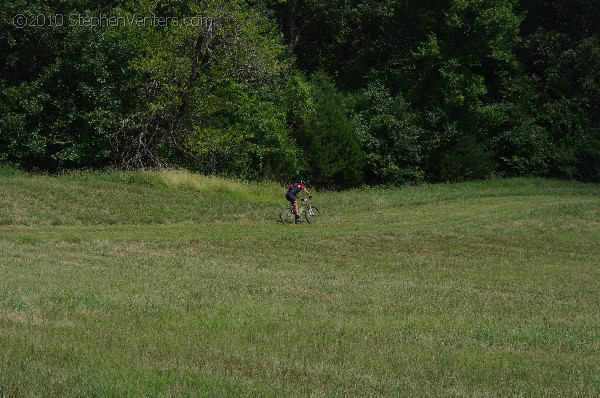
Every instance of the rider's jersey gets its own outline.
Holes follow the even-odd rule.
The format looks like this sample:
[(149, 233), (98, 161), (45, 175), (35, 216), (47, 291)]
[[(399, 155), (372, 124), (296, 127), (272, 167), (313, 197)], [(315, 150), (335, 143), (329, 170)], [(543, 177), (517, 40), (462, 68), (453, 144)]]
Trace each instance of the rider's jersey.
[(290, 184), (288, 188), (288, 193), (293, 195), (297, 195), (301, 190), (305, 189), (305, 185), (298, 183), (292, 183), (294, 184)]

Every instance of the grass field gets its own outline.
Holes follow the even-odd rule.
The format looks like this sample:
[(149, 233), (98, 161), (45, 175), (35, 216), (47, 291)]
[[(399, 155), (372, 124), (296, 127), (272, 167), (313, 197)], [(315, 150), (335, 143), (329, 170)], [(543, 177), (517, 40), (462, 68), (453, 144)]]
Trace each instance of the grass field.
[(282, 187), (268, 183), (244, 183), (176, 171), (133, 173), (76, 173), (55, 177), (30, 175), (5, 169), (0, 174), (0, 397), (216, 397), (234, 396), (285, 397), (451, 396), (488, 397), (595, 397), (600, 396), (600, 185), (528, 179), (384, 189), (364, 189), (341, 193), (315, 193), (314, 203), (323, 210), (323, 224), (284, 226), (277, 223), (278, 210), (284, 203)]

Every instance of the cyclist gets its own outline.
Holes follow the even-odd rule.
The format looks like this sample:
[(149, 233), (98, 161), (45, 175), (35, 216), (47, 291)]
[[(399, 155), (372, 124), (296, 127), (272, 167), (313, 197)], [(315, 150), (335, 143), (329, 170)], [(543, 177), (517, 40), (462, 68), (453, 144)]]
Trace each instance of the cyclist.
[(295, 223), (299, 223), (303, 221), (302, 220), (299, 214), (299, 209), (297, 201), (298, 197), (297, 195), (302, 191), (306, 193), (311, 200), (312, 198), (310, 193), (306, 188), (305, 182), (302, 180), (297, 181), (299, 182), (292, 183), (288, 185), (288, 190), (285, 197), (291, 204), (293, 206), (295, 218)]

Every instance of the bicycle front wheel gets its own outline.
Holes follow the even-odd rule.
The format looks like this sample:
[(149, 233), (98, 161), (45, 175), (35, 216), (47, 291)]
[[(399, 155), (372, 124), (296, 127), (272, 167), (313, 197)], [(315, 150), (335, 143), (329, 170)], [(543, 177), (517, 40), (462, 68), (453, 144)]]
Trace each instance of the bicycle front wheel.
[(305, 210), (305, 217), (306, 221), (310, 224), (319, 224), (321, 221), (321, 214), (320, 210), (316, 207), (315, 206), (311, 206)]
[(284, 225), (288, 225), (296, 223), (295, 222), (295, 216), (290, 207), (286, 207), (281, 210), (280, 215), (280, 220)]

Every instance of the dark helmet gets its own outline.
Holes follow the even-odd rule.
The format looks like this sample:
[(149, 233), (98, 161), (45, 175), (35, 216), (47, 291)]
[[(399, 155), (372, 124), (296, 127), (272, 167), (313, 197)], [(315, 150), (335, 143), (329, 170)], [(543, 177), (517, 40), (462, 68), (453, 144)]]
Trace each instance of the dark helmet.
[(301, 179), (300, 178), (299, 182), (301, 185), (305, 185), (305, 181)]

